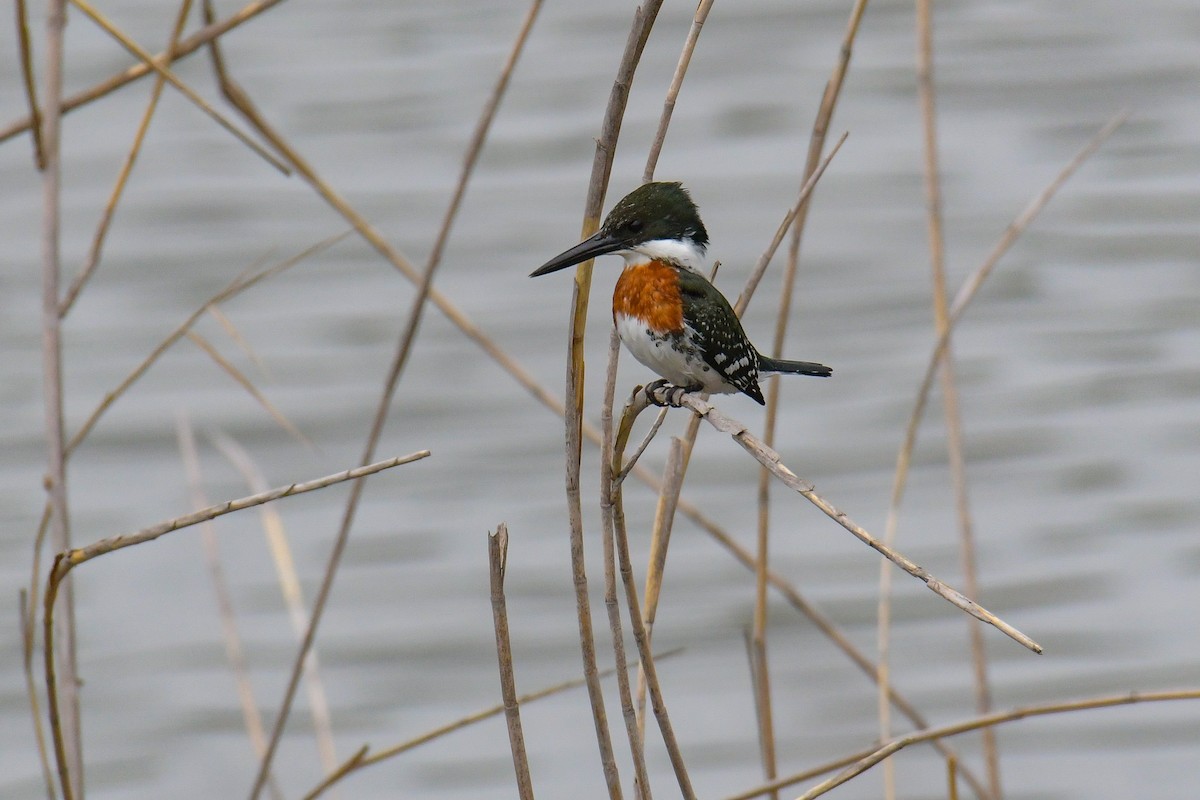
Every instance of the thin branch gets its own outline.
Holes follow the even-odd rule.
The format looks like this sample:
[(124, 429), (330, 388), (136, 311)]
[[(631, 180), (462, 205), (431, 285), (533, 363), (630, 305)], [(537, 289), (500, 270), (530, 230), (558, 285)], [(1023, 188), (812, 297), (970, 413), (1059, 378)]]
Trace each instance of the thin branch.
[(693, 395), (676, 391), (678, 403), (701, 416), (715, 428), (728, 434), (781, 482), (806, 498), (828, 516), (863, 542), (900, 567), (909, 574), (925, 583), (929, 589), (957, 607), (982, 621), (992, 625), (1028, 649), (1040, 654), (1043, 648), (1030, 638), (931, 574), (926, 570), (872, 536), (842, 512), (815, 492), (815, 487), (809, 482), (799, 477), (781, 462), (779, 454), (752, 435), (743, 424), (725, 416), (713, 406)]
[(70, 569), (94, 558), (128, 547), (151, 541), (163, 535), (230, 513), (261, 505), (268, 502), (309, 492), (347, 481), (363, 478), (394, 467), (407, 464), (429, 457), (430, 450), (419, 450), (407, 455), (387, 459), (304, 482), (287, 485), (226, 502), (164, 521), (132, 533), (106, 538), (81, 548), (70, 549), (61, 555)]
[[(255, 0), (222, 21), (205, 27), (180, 42), (174, 53), (174, 58), (178, 59), (193, 52), (212, 40), (248, 21), (278, 4), (283, 0)], [(63, 100), (61, 108), (64, 114), (104, 96), (152, 72), (152, 68), (148, 63), (140, 62), (83, 91)], [(34, 124), (30, 116), (18, 120), (0, 130), (0, 143), (29, 129)], [(154, 56), (152, 61), (160, 66), (171, 63), (166, 52)]]
[(32, 60), (32, 48), (29, 30), (26, 0), (15, 0), (16, 28), (23, 85), (30, 110), (30, 130), (31, 128), (35, 165), (39, 171), (45, 169), (46, 161), (43, 142), (42, 119), (37, 97)]
[(1132, 692), (1126, 695), (1110, 696), (1085, 700), (1032, 706), (980, 716), (966, 721), (908, 734), (897, 738), (881, 746), (838, 775), (805, 792), (798, 800), (813, 800), (865, 771), (876, 764), (908, 746), (938, 738), (943, 738), (1023, 719), (1053, 714), (1091, 710), (1141, 703), (1200, 699), (1200, 689), (1157, 692)]
[(643, 175), (643, 182), (648, 182), (652, 180), (679, 93), (702, 29), (713, 4), (714, 0), (700, 0), (697, 7), (668, 90), (665, 99), (657, 130), (649, 151)]
[[(305, 796), (302, 800), (315, 800), (337, 782), (360, 769), (380, 763), (412, 750), (422, 745), (474, 724), (504, 714), (504, 705), (501, 703), (473, 713), (401, 743), (368, 755), (369, 747), (365, 745)], [(575, 678), (517, 697), (517, 704), (524, 705), (585, 685), (584, 678)], [(676, 656), (683, 652), (682, 648), (676, 648), (654, 656), (659, 661)], [(600, 671), (600, 677), (605, 678), (613, 674), (613, 668)]]
[(71, 454), (85, 439), (105, 412), (139, 379), (143, 376), (162, 354), (188, 333), (196, 322), (208, 309), (233, 297), (267, 279), (281, 273), (311, 256), (322, 252), (348, 236), (350, 232), (344, 232), (325, 239), (307, 248), (296, 255), (250, 276), (240, 275), (202, 304), (154, 348), (143, 360), (117, 387), (107, 393), (98, 405), (71, 438), (67, 446), (67, 455)]
[(209, 104), (169, 69), (155, 60), (154, 56), (144, 49), (121, 31), (85, 0), (71, 0), (69, 1), (122, 45), (129, 52), (139, 58), (185, 96), (208, 116), (263, 159), (285, 175), (290, 173), (289, 168), (237, 127)]
[(506, 526), (502, 522), (495, 533), (489, 534), (488, 543), (490, 587), (502, 695), (519, 796), (523, 800), (533, 800), (534, 796), (521, 722), (519, 703), (516, 693), (504, 589), (504, 580), (507, 558), (508, 534)]
[(253, 383), (245, 374), (229, 361), (204, 337), (192, 330), (188, 330), (185, 335), (214, 361), (216, 365), (246, 391), (280, 427), (310, 449), (314, 447), (312, 441), (289, 420)]
[[(102, 249), (119, 201), (138, 157), (167, 80), (162, 75), (158, 75), (129, 150), (120, 170), (94, 235), (87, 260), (70, 285), (59, 305), (59, 315), (65, 317), (99, 264)], [(183, 0), (168, 40), (166, 51), (170, 60), (176, 48), (192, 6), (192, 0)]]

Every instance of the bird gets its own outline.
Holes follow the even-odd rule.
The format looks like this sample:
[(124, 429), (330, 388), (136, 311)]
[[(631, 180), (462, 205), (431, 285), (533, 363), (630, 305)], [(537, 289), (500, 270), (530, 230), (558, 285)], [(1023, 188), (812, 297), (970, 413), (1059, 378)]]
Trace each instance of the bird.
[(665, 379), (647, 388), (678, 388), (688, 392), (706, 392), (712, 394), (744, 394), (765, 406), (759, 380), (764, 375), (779, 373), (829, 377), (833, 369), (821, 363), (775, 359), (761, 354), (746, 336), (740, 321), (727, 299), (701, 273), (709, 239), (695, 202), (680, 182), (645, 182), (616, 203), (595, 235), (555, 256), (531, 273), (530, 277), (542, 276), (605, 254), (621, 255), (626, 265), (615, 286), (612, 309), (615, 328), (624, 346), (637, 360)]

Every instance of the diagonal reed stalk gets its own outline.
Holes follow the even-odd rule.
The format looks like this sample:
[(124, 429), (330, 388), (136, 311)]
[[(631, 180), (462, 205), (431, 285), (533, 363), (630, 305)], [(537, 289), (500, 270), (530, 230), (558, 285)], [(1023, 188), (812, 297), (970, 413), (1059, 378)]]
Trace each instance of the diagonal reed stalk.
[(140, 59), (169, 83), (221, 127), (230, 133), (261, 158), (285, 175), (290, 173), (288, 167), (277, 159), (220, 113), (211, 106), (167, 67), (159, 64), (151, 54), (126, 35), (109, 20), (85, 0), (69, 0), (75, 6), (132, 54)]
[(45, 169), (46, 161), (43, 142), (42, 117), (37, 98), (36, 81), (32, 64), (32, 46), (29, 30), (26, 0), (15, 0), (16, 27), (18, 36), (19, 59), (22, 75), (22, 81), (27, 103), (30, 109), (29, 126), (31, 130), (35, 165), (39, 171)]
[(71, 548), (58, 552), (51, 567), (43, 598), (44, 667), (52, 736), (64, 800), (72, 800), (75, 796), (69, 776), (69, 758), (62, 709), (59, 699), (59, 685), (55, 652), (55, 605), (60, 588), (66, 585), (74, 568), (100, 556), (154, 540), (166, 534), (234, 512), (286, 497), (317, 490), (349, 480), (356, 480), (390, 468), (422, 459), (431, 454), (424, 449), (405, 456), (393, 458), (301, 483), (292, 484), (223, 503), (167, 520), (132, 533), (106, 538), (81, 548)]
[[(60, 316), (66, 315), (93, 274), (99, 263), (103, 246), (124, 189), (139, 155), (152, 119), (156, 111), (166, 83), (165, 77), (160, 74), (155, 81), (148, 101), (134, 136), (134, 140), (122, 165), (96, 229), (86, 262), (72, 281), (60, 303)], [(168, 55), (168, 60), (172, 59), (192, 5), (192, 0), (183, 0), (171, 31), (165, 51)]]
[[(277, 5), (283, 0), (255, 0), (221, 21), (209, 25), (182, 40), (174, 51), (173, 58), (178, 59), (190, 54), (215, 39)], [(155, 68), (148, 62), (140, 62), (84, 90), (62, 100), (61, 110), (64, 114), (83, 106), (153, 72)], [(0, 130), (0, 143), (32, 128), (35, 124), (32, 116), (19, 119)], [(172, 57), (164, 52), (153, 56), (152, 63), (161, 67), (171, 63)]]

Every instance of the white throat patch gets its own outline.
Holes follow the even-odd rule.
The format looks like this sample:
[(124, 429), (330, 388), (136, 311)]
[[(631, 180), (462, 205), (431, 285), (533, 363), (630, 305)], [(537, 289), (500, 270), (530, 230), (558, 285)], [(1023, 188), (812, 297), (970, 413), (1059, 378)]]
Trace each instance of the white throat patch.
[(704, 267), (704, 259), (705, 251), (690, 239), (679, 240), (673, 239), (657, 239), (642, 243), (628, 250), (619, 251), (625, 261), (626, 267), (654, 260), (659, 260), (680, 266), (693, 272), (701, 273)]

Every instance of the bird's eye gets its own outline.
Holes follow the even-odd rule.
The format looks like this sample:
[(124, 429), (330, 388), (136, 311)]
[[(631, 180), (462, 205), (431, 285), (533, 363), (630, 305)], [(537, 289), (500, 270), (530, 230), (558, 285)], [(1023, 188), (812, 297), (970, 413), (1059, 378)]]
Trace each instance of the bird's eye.
[(639, 233), (643, 230), (644, 224), (640, 219), (636, 219), (629, 221), (627, 226), (630, 231), (634, 233)]

